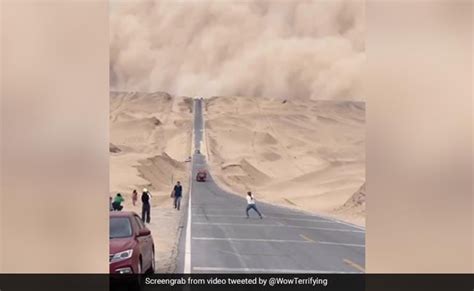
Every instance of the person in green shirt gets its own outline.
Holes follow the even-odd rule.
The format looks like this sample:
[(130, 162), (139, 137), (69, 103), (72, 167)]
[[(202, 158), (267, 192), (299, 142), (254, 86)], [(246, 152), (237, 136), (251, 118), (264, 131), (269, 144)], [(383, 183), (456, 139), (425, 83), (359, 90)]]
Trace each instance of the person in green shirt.
[(121, 204), (124, 200), (124, 199), (120, 193), (117, 193), (112, 204), (114, 212), (115, 211), (120, 211), (124, 208), (123, 207)]

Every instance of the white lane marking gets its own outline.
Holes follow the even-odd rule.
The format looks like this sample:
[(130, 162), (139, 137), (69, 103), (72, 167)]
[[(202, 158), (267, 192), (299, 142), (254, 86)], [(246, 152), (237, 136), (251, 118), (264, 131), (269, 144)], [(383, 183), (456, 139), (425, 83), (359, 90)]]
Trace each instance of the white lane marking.
[(193, 267), (193, 270), (200, 271), (210, 271), (233, 272), (254, 272), (277, 273), (361, 273), (359, 272), (343, 272), (331, 271), (319, 270), (297, 269), (283, 269), (261, 268), (237, 268), (215, 267), (201, 267), (197, 266), (199, 267)]
[(268, 242), (289, 243), (314, 243), (314, 242), (303, 240), (291, 240), (271, 239), (262, 239), (242, 238), (223, 238), (203, 237), (192, 237), (193, 240), (197, 240), (218, 241), (240, 241), (261, 242)]
[[(192, 157), (191, 168), (189, 190), (187, 221), (186, 233), (185, 244), (184, 267), (183, 273), (187, 274), (191, 274), (191, 225), (192, 227), (191, 220), (191, 216), (192, 212), (191, 201), (192, 189), (193, 179), (194, 157)], [(194, 142), (195, 134), (193, 130), (192, 133), (192, 140), (191, 138), (192, 146), (192, 151), (194, 151), (195, 146)], [(194, 101), (193, 110), (195, 116), (196, 108), (196, 104)], [(195, 125), (194, 118), (193, 121), (193, 129)], [(193, 153), (190, 154), (193, 155)]]
[(197, 222), (193, 222), (193, 224), (198, 225), (205, 225), (226, 226), (241, 226), (274, 227), (279, 227), (292, 228), (305, 229), (324, 230), (329, 231), (346, 232), (361, 233), (365, 233), (365, 231), (357, 230), (343, 229), (325, 228), (317, 227), (305, 226), (289, 225), (267, 224), (256, 224), (250, 223), (246, 224), (232, 223), (217, 223)]
[(192, 237), (193, 240), (216, 241), (233, 241), (256, 242), (265, 242), (288, 243), (310, 243), (328, 245), (344, 246), (353, 247), (358, 247), (365, 248), (365, 245), (359, 244), (340, 243), (334, 242), (329, 242), (309, 240), (292, 240), (272, 239), (268, 239), (246, 238), (223, 238), (203, 237)]
[(187, 227), (186, 230), (185, 253), (184, 264), (184, 273), (186, 274), (190, 274), (191, 272), (191, 225), (192, 227), (191, 220), (191, 205), (192, 185), (192, 181), (190, 184), (189, 194), (188, 207)]
[(341, 243), (331, 242), (317, 241), (317, 243), (321, 244), (330, 245), (347, 246), (354, 247), (358, 247), (365, 248), (365, 245), (359, 244), (355, 244)]
[[(316, 215), (308, 213), (308, 214), (303, 213), (301, 214), (290, 214), (282, 213), (282, 215), (287, 215), (305, 217), (313, 217), (321, 219), (325, 219), (332, 222), (345, 225), (351, 227), (361, 230), (365, 232), (365, 228), (351, 223), (345, 222), (341, 220), (335, 218), (322, 215)], [(206, 207), (206, 212), (212, 211), (221, 212), (242, 212), (242, 210), (233, 208), (231, 209), (224, 209), (220, 208), (208, 209)], [(199, 210), (202, 208), (198, 207), (194, 207)], [(276, 213), (273, 210), (272, 213)]]
[[(277, 216), (272, 216), (266, 215), (263, 217), (268, 218), (276, 218), (284, 220), (306, 221), (313, 222), (336, 223), (334, 221), (318, 219), (310, 219), (296, 218)], [(244, 218), (244, 216), (242, 215), (230, 215), (210, 214), (195, 214), (192, 216), (199, 217), (229, 217), (240, 218)]]

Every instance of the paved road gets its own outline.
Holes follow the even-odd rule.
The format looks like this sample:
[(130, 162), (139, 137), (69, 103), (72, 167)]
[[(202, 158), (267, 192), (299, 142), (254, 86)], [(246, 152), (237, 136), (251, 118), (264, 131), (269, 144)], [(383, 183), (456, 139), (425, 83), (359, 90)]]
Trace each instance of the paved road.
[[(190, 197), (191, 203), (187, 202), (183, 210), (188, 210), (185, 228), (181, 238), (177, 272), (194, 273), (231, 273), (235, 272), (268, 273), (288, 273), (363, 272), (365, 263), (365, 230), (361, 228), (322, 217), (259, 202), (257, 193), (257, 206), (265, 217), (260, 220), (255, 212), (251, 213), (251, 218), (246, 220), (245, 213), (246, 201), (242, 193), (238, 196), (220, 189), (210, 176), (206, 183), (192, 181)], [(202, 139), (203, 118), (201, 100), (196, 100), (194, 106), (194, 141), (197, 149)], [(193, 157), (192, 178), (199, 168), (207, 168), (204, 154), (195, 153)]]

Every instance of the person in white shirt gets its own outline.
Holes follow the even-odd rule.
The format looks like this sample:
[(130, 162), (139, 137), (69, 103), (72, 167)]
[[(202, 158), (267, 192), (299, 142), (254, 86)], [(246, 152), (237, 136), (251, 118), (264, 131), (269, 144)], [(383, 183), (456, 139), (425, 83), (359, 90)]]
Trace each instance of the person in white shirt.
[(251, 191), (247, 192), (247, 203), (246, 214), (248, 219), (249, 217), (249, 210), (252, 209), (259, 215), (260, 219), (262, 219), (263, 218), (261, 213), (259, 211), (256, 206), (254, 196), (253, 198)]

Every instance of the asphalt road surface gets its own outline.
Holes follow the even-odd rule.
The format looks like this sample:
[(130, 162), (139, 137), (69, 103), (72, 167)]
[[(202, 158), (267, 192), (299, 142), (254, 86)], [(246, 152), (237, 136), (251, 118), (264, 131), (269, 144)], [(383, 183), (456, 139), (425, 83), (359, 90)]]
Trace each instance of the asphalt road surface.
[[(256, 193), (257, 206), (265, 218), (261, 219), (252, 209), (248, 220), (245, 214), (246, 204), (245, 193), (231, 194), (218, 187), (210, 174), (206, 182), (196, 182), (195, 177), (198, 169), (207, 167), (204, 153), (195, 152), (193, 156), (190, 194), (182, 210), (187, 211), (184, 230), (179, 243), (178, 272), (192, 273), (364, 273), (365, 259), (365, 229), (335, 220), (290, 209), (271, 205), (258, 201), (258, 193)], [(195, 150), (199, 149), (203, 136), (202, 100), (194, 100), (194, 140)]]

